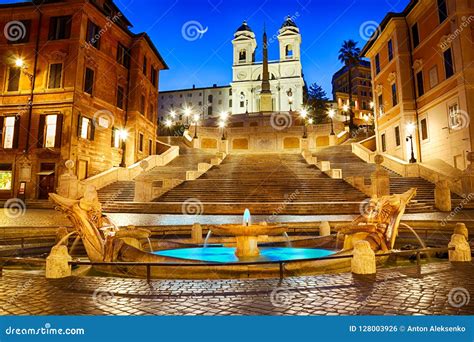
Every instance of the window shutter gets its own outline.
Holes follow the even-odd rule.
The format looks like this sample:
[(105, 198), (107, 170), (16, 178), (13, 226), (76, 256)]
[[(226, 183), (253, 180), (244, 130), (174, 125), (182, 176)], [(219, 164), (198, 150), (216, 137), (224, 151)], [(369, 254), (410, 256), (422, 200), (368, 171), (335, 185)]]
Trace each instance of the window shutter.
[(16, 115), (15, 118), (14, 137), (13, 143), (13, 147), (14, 149), (18, 149), (19, 145), (20, 127), (20, 115)]
[(0, 148), (3, 148), (3, 138), (4, 122), (4, 116), (0, 116)]
[(62, 135), (62, 134), (63, 114), (57, 114), (56, 129), (55, 144), (55, 148), (57, 148), (61, 147)]
[(95, 125), (92, 121), (92, 119), (89, 123), (90, 127), (90, 138), (89, 140), (93, 141), (95, 136)]
[(115, 140), (115, 136), (116, 132), (115, 128), (112, 128), (111, 135), (111, 147), (115, 147), (114, 144)]
[(77, 133), (78, 138), (79, 137), (81, 136), (82, 120), (82, 115), (79, 114), (78, 117)]
[(50, 17), (49, 29), (49, 33), (48, 38), (49, 40), (53, 40), (55, 38), (55, 34), (56, 28), (55, 30), (56, 22), (56, 18), (52, 17), (51, 19)]
[(44, 146), (44, 137), (45, 123), (46, 115), (40, 115), (39, 122), (38, 134), (38, 138), (37, 147), (39, 148), (43, 148)]

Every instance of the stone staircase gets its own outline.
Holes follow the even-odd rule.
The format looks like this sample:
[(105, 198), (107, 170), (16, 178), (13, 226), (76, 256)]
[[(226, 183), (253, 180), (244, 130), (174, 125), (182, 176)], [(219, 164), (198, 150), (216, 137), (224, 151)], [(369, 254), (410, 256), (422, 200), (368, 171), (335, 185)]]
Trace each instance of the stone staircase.
[[(351, 145), (339, 145), (325, 148), (313, 154), (319, 160), (331, 161), (331, 168), (338, 169), (342, 169), (342, 178), (353, 176), (365, 176), (365, 180), (366, 184), (370, 184), (370, 174), (375, 171), (376, 165), (367, 163), (362, 160), (352, 153)], [(420, 177), (402, 177), (393, 171), (386, 169), (390, 177), (390, 187), (391, 193), (402, 193), (413, 187), (417, 188), (417, 194), (410, 204), (408, 210), (410, 212), (425, 212), (434, 211), (434, 195), (435, 185)], [(452, 192), (452, 199), (457, 201), (461, 198)]]

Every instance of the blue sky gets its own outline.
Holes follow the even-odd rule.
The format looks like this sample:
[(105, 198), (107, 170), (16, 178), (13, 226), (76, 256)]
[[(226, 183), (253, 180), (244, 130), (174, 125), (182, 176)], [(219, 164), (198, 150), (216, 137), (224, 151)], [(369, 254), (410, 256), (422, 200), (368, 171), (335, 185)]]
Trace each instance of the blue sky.
[[(367, 22), (367, 29), (381, 21), (388, 11), (402, 11), (409, 0), (176, 0), (115, 0), (116, 4), (134, 25), (132, 31), (137, 32), (145, 31), (149, 34), (170, 68), (160, 74), (160, 90), (170, 90), (190, 87), (194, 84), (199, 87), (210, 86), (215, 83), (219, 85), (229, 84), (231, 80), (232, 52), (231, 40), (235, 31), (245, 19), (256, 34), (259, 47), (257, 51), (256, 59), (261, 60), (261, 42), (264, 23), (269, 37), (276, 33), (287, 14), (294, 17), (302, 35), (302, 62), (305, 79), (308, 84), (315, 82), (320, 83), (329, 95), (331, 91), (331, 76), (342, 66), (337, 59), (338, 51), (343, 40), (348, 39), (358, 40), (361, 48), (366, 42), (360, 34), (360, 26)], [(197, 40), (189, 41), (182, 37), (182, 28), (188, 21), (197, 21), (206, 32)], [(269, 45), (269, 59), (278, 59), (278, 44), (274, 43)]]

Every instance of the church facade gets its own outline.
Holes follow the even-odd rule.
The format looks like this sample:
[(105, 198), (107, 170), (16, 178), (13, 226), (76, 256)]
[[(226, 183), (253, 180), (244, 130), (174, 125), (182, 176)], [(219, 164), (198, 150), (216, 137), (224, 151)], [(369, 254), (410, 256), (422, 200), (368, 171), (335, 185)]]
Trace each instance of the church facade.
[[(237, 30), (232, 41), (233, 49), (232, 81), (230, 85), (222, 87), (196, 88), (160, 92), (160, 102), (159, 115), (160, 121), (168, 119), (186, 121), (186, 113), (199, 114), (202, 119), (216, 117), (223, 111), (233, 114), (239, 114), (259, 112), (261, 107), (260, 103), (264, 70), (264, 63), (256, 61), (257, 40), (255, 34), (245, 21)], [(301, 37), (299, 29), (291, 18), (287, 17), (280, 29), (277, 37), (279, 48), (279, 60), (268, 62), (268, 74), (271, 97), (271, 111), (297, 111), (303, 106), (303, 95), (304, 83), (300, 53)], [(267, 49), (272, 48), (272, 42), (264, 44)]]

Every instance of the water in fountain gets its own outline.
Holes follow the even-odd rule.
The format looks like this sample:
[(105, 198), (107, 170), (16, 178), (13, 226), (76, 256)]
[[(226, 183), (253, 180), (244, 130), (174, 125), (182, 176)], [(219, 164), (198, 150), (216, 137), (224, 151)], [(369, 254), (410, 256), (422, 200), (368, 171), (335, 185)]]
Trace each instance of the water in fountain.
[(150, 238), (148, 237), (147, 239), (148, 241), (150, 252), (153, 253), (153, 250)]
[(284, 231), (283, 236), (285, 237), (286, 241), (286, 246), (291, 248), (292, 246), (291, 240), (290, 239), (286, 231), (285, 233)]
[(212, 232), (213, 231), (209, 230), (204, 241), (203, 246), (204, 248), (208, 247), (208, 241), (212, 234)]
[(250, 226), (251, 224), (251, 215), (249, 209), (245, 209), (243, 216), (243, 226)]
[(415, 236), (422, 247), (423, 248), (425, 249), (426, 248), (426, 244), (424, 242), (417, 233), (412, 227), (404, 223), (400, 223), (400, 226), (404, 226), (404, 227), (409, 229)]

